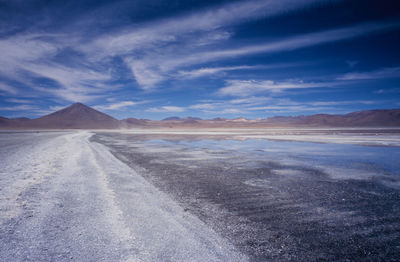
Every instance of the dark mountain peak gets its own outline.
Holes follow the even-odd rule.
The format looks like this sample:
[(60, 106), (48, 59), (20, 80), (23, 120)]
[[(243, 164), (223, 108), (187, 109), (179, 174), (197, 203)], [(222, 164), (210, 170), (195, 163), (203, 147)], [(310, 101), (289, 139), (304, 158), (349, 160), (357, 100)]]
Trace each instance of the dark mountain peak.
[(71, 104), (70, 106), (66, 107), (63, 109), (57, 111), (51, 114), (54, 114), (63, 112), (67, 112), (80, 111), (88, 111), (88, 112), (92, 111), (100, 112), (90, 107), (78, 102), (78, 103)]
[(94, 129), (102, 129), (119, 128), (119, 121), (116, 119), (104, 113), (98, 111), (92, 108), (81, 103), (75, 103), (65, 108), (50, 114), (44, 116), (34, 120), (35, 125), (42, 126), (46, 128), (61, 128)]

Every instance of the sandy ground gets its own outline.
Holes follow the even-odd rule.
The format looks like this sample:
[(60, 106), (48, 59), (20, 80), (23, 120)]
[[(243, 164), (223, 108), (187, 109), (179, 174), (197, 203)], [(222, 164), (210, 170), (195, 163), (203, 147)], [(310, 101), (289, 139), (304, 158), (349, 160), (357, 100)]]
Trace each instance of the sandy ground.
[(247, 257), (236, 251), (236, 249), (197, 217), (186, 211), (169, 197), (140, 176), (131, 168), (117, 159), (102, 145), (90, 141), (91, 132), (53, 132), (11, 133), (3, 132), (0, 137), (0, 260), (5, 261), (246, 261)]

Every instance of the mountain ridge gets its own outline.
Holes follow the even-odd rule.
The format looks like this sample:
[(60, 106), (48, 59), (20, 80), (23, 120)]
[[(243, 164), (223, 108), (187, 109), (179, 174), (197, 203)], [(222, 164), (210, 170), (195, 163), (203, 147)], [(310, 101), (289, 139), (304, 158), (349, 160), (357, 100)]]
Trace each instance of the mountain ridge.
[(400, 127), (400, 109), (379, 109), (358, 111), (340, 115), (338, 114), (321, 114), (293, 116), (276, 116), (263, 119), (252, 120), (241, 117), (233, 119), (219, 118), (207, 119), (203, 119), (195, 117), (169, 117), (162, 120), (153, 120), (133, 118), (129, 118), (118, 120), (104, 113), (78, 102), (60, 110), (35, 119), (31, 119), (22, 117), (13, 119), (4, 117), (0, 117), (0, 129), (119, 129), (142, 128), (270, 128), (279, 127), (286, 128), (297, 127), (301, 128), (314, 127)]

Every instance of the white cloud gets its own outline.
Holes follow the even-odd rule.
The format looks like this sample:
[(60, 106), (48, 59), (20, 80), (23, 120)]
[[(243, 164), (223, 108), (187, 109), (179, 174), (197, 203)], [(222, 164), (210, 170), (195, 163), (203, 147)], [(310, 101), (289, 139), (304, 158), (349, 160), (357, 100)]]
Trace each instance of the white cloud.
[(52, 80), (58, 83), (60, 88), (42, 87), (33, 86), (34, 89), (49, 93), (71, 102), (87, 102), (100, 97), (99, 93), (106, 90), (110, 90), (113, 86), (107, 86), (102, 83), (111, 80), (111, 76), (108, 72), (100, 71), (96, 71), (90, 68), (80, 67), (75, 68), (63, 66), (56, 64), (45, 64), (28, 63), (22, 66), (22, 68), (34, 75), (44, 77)]
[(150, 90), (154, 88), (156, 84), (163, 81), (166, 78), (159, 73), (156, 65), (153, 66), (153, 68), (150, 68), (149, 65), (140, 60), (136, 61), (131, 58), (127, 58), (129, 59), (125, 59), (125, 61), (130, 68), (137, 82), (143, 89)]
[[(353, 26), (296, 36), (263, 44), (251, 45), (230, 49), (223, 49), (211, 51), (205, 51), (192, 48), (189, 42), (184, 42), (170, 48), (164, 48), (165, 52), (160, 52), (158, 48), (154, 51), (148, 51), (145, 55), (140, 58), (140, 63), (137, 65), (138, 69), (134, 74), (136, 78), (142, 79), (137, 82), (144, 82), (144, 88), (146, 88), (146, 81), (150, 81), (155, 82), (150, 84), (158, 83), (168, 78), (171, 72), (179, 68), (215, 61), (230, 59), (242, 56), (254, 55), (260, 53), (273, 53), (289, 51), (349, 39), (387, 30), (391, 30), (400, 27), (400, 22), (395, 23), (370, 23), (360, 24)], [(196, 77), (208, 74), (212, 74), (223, 71), (223, 68), (220, 69), (204, 68), (193, 72), (184, 70), (178, 71), (178, 75), (192, 77)]]
[(384, 103), (385, 101), (358, 100), (333, 101), (319, 101), (299, 102), (288, 99), (277, 99), (272, 101), (267, 105), (248, 107), (247, 106), (246, 110), (253, 111), (260, 111), (283, 112), (291, 112), (306, 111), (325, 112), (334, 110), (338, 110), (341, 106), (361, 104), (366, 105)]
[(189, 107), (191, 109), (203, 110), (207, 110), (214, 109), (216, 106), (216, 104), (206, 103), (202, 103), (204, 104), (196, 104)]
[[(58, 62), (54, 62), (53, 59), (62, 49), (76, 41), (72, 36), (67, 36), (63, 34), (56, 35), (44, 34), (29, 34), (14, 36), (0, 40), (0, 50), (2, 50), (0, 74), (6, 77), (20, 82), (26, 86), (30, 87), (36, 91), (45, 92), (72, 102), (80, 101), (85, 102), (95, 99), (98, 95), (92, 96), (92, 94), (104, 90), (104, 83), (111, 79), (111, 75), (105, 70), (97, 70), (99, 67), (84, 60), (79, 63), (75, 63), (71, 66), (64, 65)], [(43, 88), (36, 85), (33, 80), (38, 77), (50, 79), (60, 84), (59, 88), (53, 87)], [(4, 86), (0, 90), (7, 91), (13, 94), (18, 93), (15, 88), (9, 88), (5, 89)]]
[[(97, 40), (81, 47), (86, 52), (90, 52), (102, 55), (119, 55), (128, 54), (136, 50), (151, 49), (155, 47), (154, 44), (158, 47), (170, 42), (174, 42), (186, 35), (202, 32), (213, 32), (225, 26), (236, 24), (246, 21), (253, 20), (262, 17), (268, 17), (288, 12), (308, 6), (315, 3), (327, 2), (327, 0), (282, 0), (278, 1), (272, 0), (253, 0), (251, 1), (243, 1), (231, 3), (201, 11), (177, 17), (163, 19), (153, 22), (143, 24), (104, 36), (99, 37)], [(98, 53), (99, 49), (107, 53)]]
[(167, 63), (165, 67), (174, 68), (186, 65), (197, 64), (211, 61), (261, 53), (273, 53), (294, 50), (318, 45), (333, 42), (359, 37), (372, 33), (395, 29), (400, 27), (400, 22), (394, 22), (392, 23), (368, 23), (342, 28), (313, 33), (300, 35), (293, 37), (268, 43), (254, 45), (250, 45), (238, 48), (202, 52), (198, 52), (173, 59), (167, 60)]
[(244, 65), (242, 66), (220, 67), (208, 68), (207, 67), (189, 71), (180, 71), (179, 70), (178, 75), (185, 78), (194, 78), (203, 77), (203, 76), (216, 74), (220, 72), (231, 71), (249, 69), (253, 69), (258, 67), (256, 66), (250, 66)]
[(250, 105), (260, 104), (268, 102), (269, 102), (273, 99), (271, 97), (259, 96), (251, 96), (253, 97), (239, 98), (230, 100), (229, 103), (234, 104), (252, 104)]
[(235, 108), (225, 108), (227, 109), (222, 109), (224, 110), (218, 112), (221, 114), (244, 114), (245, 112), (244, 110)]
[(284, 112), (298, 112), (302, 111), (313, 112), (322, 112), (339, 111), (340, 106), (363, 105), (383, 104), (388, 101), (359, 100), (325, 101), (313, 101), (299, 102), (286, 98), (275, 98), (259, 96), (255, 96), (253, 97), (246, 97), (228, 100), (226, 101), (214, 100), (208, 100), (207, 103), (197, 104), (189, 107), (189, 108), (201, 111), (205, 113), (217, 115), (226, 114), (236, 114), (237, 116), (251, 113), (253, 111)]
[(12, 103), (23, 104), (27, 104), (32, 102), (30, 101), (25, 99), (21, 99), (12, 98), (8, 99), (5, 101)]
[(39, 58), (48, 57), (53, 55), (57, 53), (57, 47), (53, 44), (49, 42), (42, 40), (39, 35), (33, 34), (28, 34), (26, 35), (20, 35), (14, 36), (0, 40), (0, 50), (2, 50), (2, 54), (0, 59), (2, 66), (0, 69), (0, 73), (8, 75), (14, 75), (22, 63), (35, 61)]
[(2, 91), (6, 93), (13, 94), (15, 95), (18, 92), (16, 88), (5, 84), (4, 83), (0, 83), (0, 91)]
[[(328, 2), (324, 0), (283, 0), (279, 1), (269, 0), (253, 0), (236, 2), (181, 16), (163, 19), (154, 22), (144, 23), (113, 33), (101, 36), (95, 40), (79, 47), (92, 61), (101, 61), (107, 56), (118, 56), (123, 57), (140, 87), (146, 90), (155, 89), (160, 82), (175, 76), (172, 72), (177, 68), (191, 64), (198, 64), (208, 60), (207, 56), (203, 58), (202, 46), (228, 40), (232, 34), (221, 30), (228, 26), (264, 17), (272, 16), (304, 8), (313, 4)], [(185, 74), (186, 70), (181, 72), (188, 77), (216, 73), (208, 69)]]
[(328, 86), (332, 86), (334, 83), (307, 83), (300, 81), (274, 82), (276, 81), (268, 80), (261, 81), (255, 80), (226, 80), (226, 86), (218, 90), (216, 94), (223, 96), (238, 96), (242, 97), (251, 96), (261, 93), (268, 92), (277, 92), (288, 89), (300, 89), (321, 87)]
[(36, 86), (32, 86), (31, 88), (36, 91), (49, 94), (55, 97), (71, 102), (80, 102), (84, 103), (101, 98), (102, 98), (106, 95), (104, 94), (99, 94), (101, 93), (96, 94), (94, 89), (88, 88), (63, 88), (65, 87), (58, 88), (46, 87)]
[(377, 70), (366, 72), (356, 72), (345, 74), (339, 77), (338, 76), (338, 80), (365, 80), (374, 79), (395, 78), (400, 78), (400, 67), (388, 67), (390, 68), (385, 68)]
[(284, 106), (274, 105), (272, 106), (268, 106), (256, 107), (248, 108), (248, 110), (255, 111), (262, 111), (281, 112), (292, 112), (311, 111), (322, 111), (322, 112), (333, 108), (325, 107), (311, 107), (303, 105), (293, 106)]
[(114, 104), (102, 105), (94, 106), (95, 109), (100, 110), (118, 110), (122, 108), (133, 106), (143, 103), (143, 100), (142, 102), (124, 101), (120, 101), (122, 102), (112, 103)]
[(150, 112), (157, 112), (155, 113), (164, 112), (184, 112), (186, 109), (182, 107), (174, 106), (161, 106), (163, 107), (154, 108), (150, 108), (145, 111)]
[(307, 105), (316, 106), (332, 106), (343, 105), (347, 105), (362, 104), (369, 105), (377, 103), (377, 101), (365, 100), (352, 100), (348, 101), (324, 101), (312, 102), (306, 103)]
[(197, 37), (199, 38), (194, 39), (193, 45), (198, 46), (204, 46), (214, 44), (222, 41), (227, 40), (232, 37), (233, 34), (231, 32), (221, 31), (218, 31), (214, 32), (209, 32), (202, 36)]

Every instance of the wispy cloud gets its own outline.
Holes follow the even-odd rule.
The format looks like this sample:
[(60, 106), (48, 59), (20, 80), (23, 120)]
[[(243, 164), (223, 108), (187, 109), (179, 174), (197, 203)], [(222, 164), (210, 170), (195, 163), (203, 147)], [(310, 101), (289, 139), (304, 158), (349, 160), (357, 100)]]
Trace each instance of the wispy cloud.
[(304, 111), (315, 112), (319, 112), (317, 113), (323, 112), (327, 113), (331, 111), (341, 111), (345, 108), (342, 106), (359, 105), (370, 105), (382, 103), (386, 102), (384, 101), (360, 100), (342, 101), (326, 101), (304, 102), (297, 102), (292, 100), (284, 99), (280, 100), (274, 101), (270, 104), (272, 105), (264, 106), (248, 107), (247, 110), (252, 111), (280, 112), (299, 112)]
[(240, 23), (256, 19), (262, 17), (268, 17), (300, 9), (315, 3), (327, 2), (327, 0), (283, 0), (279, 1), (269, 0), (254, 0), (250, 1), (240, 1), (177, 17), (162, 19), (157, 21), (139, 25), (132, 28), (128, 28), (112, 34), (100, 37), (88, 45), (82, 47), (85, 52), (98, 51), (99, 49), (108, 51), (108, 54), (115, 55), (130, 54), (132, 51), (155, 48), (154, 44), (158, 46), (166, 45), (164, 43), (175, 42), (183, 39), (187, 35), (202, 32), (212, 32), (226, 26)]
[[(65, 39), (66, 35), (34, 34), (22, 35), (14, 36), (0, 40), (0, 50), (2, 50), (2, 56), (0, 59), (3, 65), (0, 69), (0, 75), (9, 79), (23, 83), (26, 87), (30, 87), (39, 92), (45, 92), (54, 96), (73, 102), (77, 101), (86, 102), (96, 98), (98, 95), (91, 97), (92, 93), (98, 93), (107, 81), (112, 80), (109, 72), (102, 70), (98, 71), (99, 67), (84, 60), (80, 63), (74, 63), (71, 65), (64, 63), (57, 62), (55, 58), (68, 44), (72, 44), (75, 40), (69, 39)], [(41, 87), (35, 84), (35, 79), (47, 79), (56, 83)], [(14, 94), (17, 92), (16, 88), (5, 88), (0, 89)], [(64, 44), (61, 40), (66, 40)]]
[(400, 78), (400, 67), (392, 67), (388, 68), (385, 68), (377, 70), (366, 72), (354, 72), (343, 75), (339, 77), (338, 76), (338, 80), (366, 80), (373, 79), (394, 78)]
[(184, 107), (172, 106), (163, 106), (161, 107), (156, 107), (150, 108), (145, 111), (150, 112), (161, 113), (178, 112), (184, 112), (186, 109)]
[[(2, 97), (25, 97), (32, 94), (61, 104), (80, 101), (98, 105), (97, 109), (114, 111), (137, 105), (137, 101), (127, 101), (137, 93), (150, 96), (159, 90), (168, 96), (164, 101), (168, 106), (155, 105), (147, 112), (182, 112), (192, 110), (215, 110), (221, 113), (240, 112), (272, 102), (268, 95), (283, 95), (285, 90), (300, 90), (335, 86), (351, 80), (399, 78), (399, 67), (385, 68), (369, 72), (354, 72), (340, 76), (332, 81), (323, 83), (316, 80), (281, 80), (284, 70), (275, 78), (268, 69), (296, 66), (295, 63), (274, 64), (275, 57), (269, 61), (258, 56), (297, 50), (356, 38), (400, 28), (400, 21), (391, 21), (357, 24), (340, 28), (334, 27), (328, 30), (322, 27), (321, 31), (312, 31), (306, 26), (283, 32), (259, 35), (255, 38), (245, 39), (248, 32), (239, 32), (235, 26), (260, 19), (269, 18), (336, 1), (334, 0), (251, 0), (230, 2), (189, 11), (178, 10), (180, 15), (171, 16), (159, 15), (163, 18), (136, 20), (133, 24), (130, 19), (116, 17), (113, 8), (123, 9), (128, 3), (124, 1), (103, 6), (101, 11), (95, 10), (77, 15), (71, 14), (70, 20), (58, 29), (49, 29), (56, 18), (50, 14), (45, 20), (25, 30), (14, 30), (2, 35), (0, 42), (0, 64), (0, 93)], [(208, 94), (202, 93), (202, 97), (219, 95), (214, 102), (197, 102), (187, 108), (169, 105), (175, 98), (168, 92), (168, 88), (177, 88), (198, 82), (203, 90), (212, 90)], [(26, 105), (23, 101), (1, 99), (5, 102)], [(297, 79), (302, 68), (296, 69), (293, 78)], [(313, 104), (314, 107), (331, 106), (328, 104)], [(346, 61), (351, 68), (356, 61)], [(115, 92), (115, 100), (99, 101), (111, 98)], [(290, 61), (284, 53), (282, 61)], [(121, 98), (121, 93), (133, 95)], [(262, 69), (264, 74), (262, 79), (259, 73)], [(217, 90), (218, 84), (226, 83)], [(118, 93), (123, 87), (125, 92)], [(211, 80), (202, 79), (211, 76)], [(287, 19), (283, 16), (277, 19)]]
[(125, 59), (125, 61), (130, 68), (135, 79), (138, 84), (144, 89), (150, 90), (151, 89), (155, 88), (156, 84), (157, 84), (163, 81), (166, 77), (161, 74), (161, 73), (156, 71), (158, 71), (158, 69), (150, 66), (150, 65), (139, 60), (137, 62), (136, 60), (131, 58), (129, 58)]
[(95, 109), (100, 110), (119, 110), (123, 108), (128, 107), (134, 106), (145, 103), (145, 101), (136, 102), (130, 101), (122, 101), (120, 102), (114, 103), (106, 105), (100, 105), (94, 106)]
[(305, 102), (300, 102), (285, 98), (258, 97), (252, 97), (246, 98), (233, 99), (222, 102), (219, 101), (193, 105), (189, 107), (191, 109), (214, 115), (229, 114), (237, 116), (251, 114), (255, 112), (272, 113), (310, 112), (335, 112), (342, 111), (345, 106), (358, 105), (370, 105), (382, 103), (386, 101), (358, 100), (321, 101)]
[(353, 100), (349, 101), (322, 101), (312, 102), (304, 103), (311, 106), (331, 106), (348, 105), (360, 104), (369, 105), (376, 104), (376, 101), (368, 100)]
[(222, 109), (224, 110), (217, 112), (223, 115), (226, 114), (233, 114), (237, 115), (240, 114), (244, 114), (246, 113), (245, 110), (236, 108), (224, 108), (226, 109)]
[[(204, 45), (230, 39), (230, 32), (220, 31), (224, 27), (263, 17), (267, 17), (300, 9), (315, 3), (323, 3), (328, 1), (322, 0), (283, 0), (279, 1), (267, 0), (255, 0), (253, 1), (240, 1), (177, 17), (164, 19), (128, 28), (114, 33), (99, 37), (93, 41), (81, 46), (80, 50), (95, 60), (102, 60), (106, 56), (118, 56), (123, 57), (133, 76), (142, 89), (149, 90), (154, 90), (160, 82), (171, 78), (172, 73), (176, 68), (182, 66), (177, 64), (184, 62), (188, 54), (182, 54), (182, 50), (186, 50), (191, 53), (198, 54)], [(195, 72), (180, 71), (177, 76), (197, 77), (202, 75), (215, 73), (219, 70), (206, 69)], [(199, 46), (199, 34), (202, 38)], [(198, 64), (192, 60), (189, 64)]]
[(333, 42), (359, 37), (373, 33), (396, 29), (400, 27), (400, 22), (386, 22), (384, 23), (370, 23), (360, 24), (353, 26), (330, 30), (319, 32), (300, 35), (267, 43), (252, 45), (231, 49), (227, 49), (212, 51), (200, 52), (182, 57), (168, 62), (167, 67), (172, 68), (186, 65), (195, 64), (218, 60), (247, 55), (262, 53), (273, 53), (294, 50), (323, 44)]
[[(289, 12), (309, 6), (313, 4), (328, 2), (321, 0), (284, 0), (280, 1), (266, 0), (254, 0), (237, 2), (185, 15), (127, 27), (122, 30), (101, 35), (92, 40), (85, 39), (85, 35), (76, 34), (71, 37), (68, 33), (50, 34), (31, 34), (14, 36), (0, 41), (0, 48), (3, 52), (0, 60), (4, 66), (0, 69), (0, 74), (22, 79), (21, 70), (43, 77), (54, 80), (62, 86), (61, 91), (49, 90), (55, 94), (68, 101), (78, 98), (90, 101), (92, 93), (96, 93), (96, 88), (112, 80), (110, 73), (102, 63), (110, 57), (120, 57), (131, 70), (132, 76), (143, 89), (155, 89), (159, 83), (176, 75), (190, 78), (194, 78), (226, 71), (248, 69), (252, 66), (229, 66), (212, 68), (206, 67), (195, 70), (180, 70), (175, 74), (170, 74), (178, 68), (218, 60), (247, 55), (287, 51), (357, 37), (375, 32), (399, 27), (399, 23), (372, 23), (308, 34), (301, 35), (271, 42), (254, 45), (249, 45), (231, 49), (219, 49), (211, 51), (206, 51), (193, 45), (198, 39), (192, 35), (199, 34), (212, 34), (211, 41), (228, 41), (230, 34), (220, 30), (225, 27), (262, 17), (267, 17)], [(56, 63), (55, 59), (59, 53), (63, 52), (67, 47), (81, 53), (82, 64), (61, 65)], [(32, 82), (26, 81), (26, 85), (31, 86)]]
[(242, 97), (251, 96), (261, 93), (266, 92), (277, 92), (288, 89), (300, 89), (322, 87), (328, 87), (336, 84), (332, 82), (320, 83), (309, 83), (301, 81), (294, 81), (278, 82), (270, 80), (258, 81), (260, 80), (226, 80), (226, 86), (218, 90), (216, 94), (223, 96), (238, 96)]
[(284, 106), (274, 105), (272, 106), (267, 106), (255, 107), (249, 108), (249, 110), (254, 111), (261, 111), (280, 112), (292, 112), (311, 111), (325, 111), (330, 109), (332, 108), (322, 107), (313, 107), (302, 105), (292, 106), (294, 105)]
[[(149, 84), (140, 80), (138, 82), (142, 82), (142, 88), (154, 87), (154, 84), (158, 83), (168, 78), (171, 73), (180, 68), (214, 61), (218, 61), (263, 53), (275, 53), (300, 49), (333, 42), (341, 41), (383, 31), (395, 29), (400, 27), (400, 22), (386, 22), (384, 23), (372, 23), (360, 24), (348, 27), (294, 36), (280, 40), (260, 44), (243, 46), (237, 48), (225, 49), (221, 49), (209, 51), (197, 50), (189, 47), (190, 43), (184, 48), (180, 45), (166, 53), (154, 52), (150, 51), (143, 57), (139, 60), (136, 72), (133, 68), (134, 76), (140, 79), (153, 79)], [(204, 68), (193, 72), (181, 70), (177, 73), (195, 77), (207, 74), (211, 74), (223, 71), (223, 70)]]
[(31, 101), (25, 99), (21, 99), (11, 98), (10, 99), (6, 99), (7, 102), (21, 104), (27, 104), (31, 102)]
[(202, 68), (194, 70), (188, 71), (180, 71), (179, 70), (178, 75), (185, 78), (196, 78), (205, 76), (209, 75), (213, 75), (221, 72), (232, 71), (249, 69), (253, 69), (258, 67), (260, 66), (248, 66), (244, 65), (242, 66), (220, 67), (208, 68)]
[(191, 109), (206, 110), (210, 110), (216, 108), (216, 103), (202, 103), (200, 104), (196, 104), (189, 107)]
[(271, 101), (272, 99), (271, 97), (259, 96), (249, 96), (251, 97), (238, 98), (229, 100), (229, 103), (234, 104), (249, 104), (253, 105), (266, 103)]
[(192, 79), (190, 78), (196, 78), (213, 75), (223, 72), (236, 71), (242, 70), (263, 69), (261, 70), (274, 69), (285, 68), (301, 66), (312, 64), (309, 62), (297, 62), (295, 63), (281, 63), (271, 64), (255, 65), (251, 66), (247, 65), (234, 66), (216, 67), (203, 67), (196, 69), (190, 70), (184, 71), (186, 70), (179, 70), (177, 76), (180, 77)]
[(18, 92), (16, 88), (3, 83), (0, 83), (0, 93), (1, 91), (6, 93), (15, 95)]

